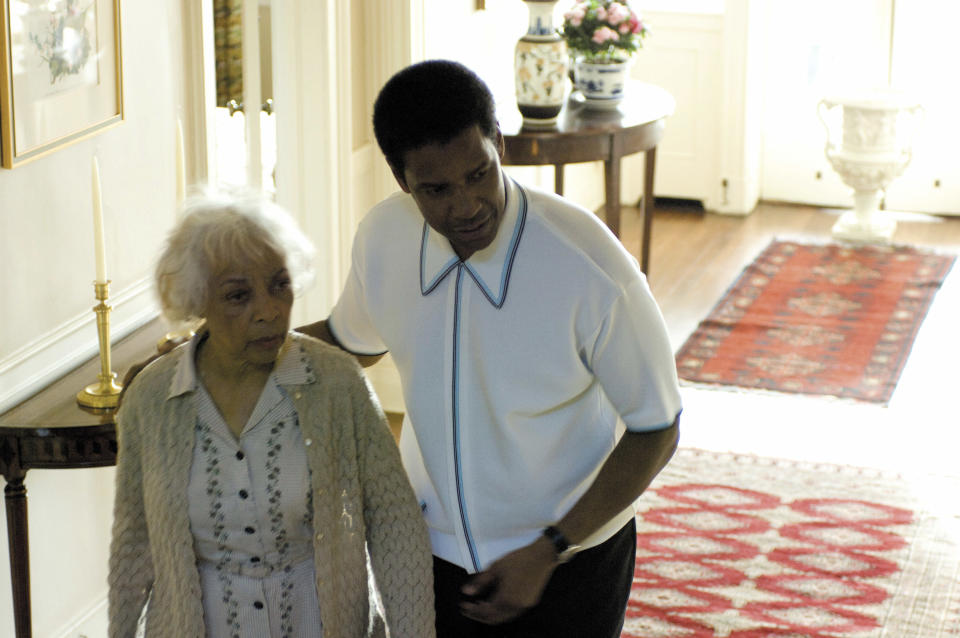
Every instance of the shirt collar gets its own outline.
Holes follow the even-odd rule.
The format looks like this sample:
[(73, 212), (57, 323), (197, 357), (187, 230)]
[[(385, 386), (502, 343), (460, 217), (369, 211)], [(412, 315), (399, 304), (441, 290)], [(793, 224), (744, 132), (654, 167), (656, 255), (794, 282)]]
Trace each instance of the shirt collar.
[[(316, 379), (306, 353), (298, 343), (288, 334), (278, 356), (272, 375), (275, 384), (283, 386), (311, 383)], [(184, 351), (179, 360), (171, 382), (167, 399), (197, 390), (199, 378), (195, 363), (197, 347), (206, 337), (206, 331), (200, 331), (183, 347)]]
[[(476, 252), (463, 262), (467, 271), (492, 305), (498, 308), (502, 307), (506, 297), (511, 272), (526, 219), (527, 205), (526, 193), (514, 180), (504, 175), (506, 195), (504, 218), (492, 243), (484, 249)], [(422, 295), (428, 295), (461, 261), (447, 239), (432, 229), (424, 220), (420, 256), (420, 278)]]

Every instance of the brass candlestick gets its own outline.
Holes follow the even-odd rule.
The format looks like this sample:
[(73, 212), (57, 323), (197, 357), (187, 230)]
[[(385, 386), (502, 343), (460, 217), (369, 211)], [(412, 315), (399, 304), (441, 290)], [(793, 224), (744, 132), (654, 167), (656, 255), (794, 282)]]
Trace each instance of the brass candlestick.
[(105, 409), (116, 407), (122, 388), (116, 381), (116, 374), (111, 369), (111, 347), (109, 335), (110, 317), (111, 306), (106, 304), (109, 294), (109, 281), (104, 283), (98, 282), (94, 283), (96, 298), (100, 303), (93, 308), (96, 314), (101, 368), (97, 383), (89, 385), (77, 394), (77, 402), (82, 406)]

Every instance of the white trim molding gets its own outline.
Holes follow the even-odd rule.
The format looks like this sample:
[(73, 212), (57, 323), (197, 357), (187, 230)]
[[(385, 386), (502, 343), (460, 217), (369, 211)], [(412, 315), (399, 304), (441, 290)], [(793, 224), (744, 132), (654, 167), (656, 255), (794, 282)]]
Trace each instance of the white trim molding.
[(181, 106), (185, 130), (185, 156), (187, 168), (187, 186), (207, 182), (215, 183), (215, 179), (209, 180), (212, 168), (207, 159), (216, 157), (213, 135), (207, 133), (215, 130), (213, 108), (207, 113), (206, 104), (216, 104), (216, 88), (213, 37), (204, 38), (204, 33), (213, 34), (213, 12), (211, 0), (186, 0), (182, 2), (183, 19), (183, 56), (185, 72), (181, 81), (184, 88), (184, 98)]
[(762, 95), (759, 83), (762, 57), (759, 53), (762, 3), (752, 0), (727, 0), (723, 28), (723, 101), (721, 105), (721, 122), (725, 123), (720, 129), (720, 171), (722, 178), (721, 188), (725, 190), (713, 210), (721, 213), (747, 215), (753, 211), (759, 199), (762, 144)]
[(273, 2), (273, 70), (277, 125), (277, 201), (292, 213), (318, 249), (317, 277), (314, 288), (301, 299), (295, 314), (295, 322), (317, 320), (326, 316), (339, 293), (346, 273), (344, 267), (350, 251), (345, 251), (341, 219), (349, 202), (343, 189), (350, 163), (349, 143), (345, 148), (341, 131), (350, 131), (349, 120), (349, 92), (342, 89), (348, 79), (340, 76), (348, 61), (337, 54), (349, 48), (348, 36), (349, 8), (333, 0), (286, 0)]
[[(423, 59), (425, 48), (424, 0), (373, 0), (365, 5), (364, 15), (370, 31), (374, 34), (370, 44), (370, 70), (365, 75), (367, 94), (372, 97), (377, 95), (382, 87), (393, 74), (412, 63)], [(395, 180), (386, 163), (382, 161), (373, 168), (373, 183), (378, 201), (398, 188)]]
[(62, 630), (58, 630), (54, 635), (60, 638), (91, 638), (108, 635), (108, 598), (106, 595), (86, 611), (66, 624)]
[[(79, 365), (94, 357), (98, 352), (97, 332), (95, 315), (91, 310), (72, 318), (20, 347), (0, 361), (0, 412), (4, 412), (26, 399)], [(152, 276), (146, 276), (109, 299), (108, 303), (112, 306), (111, 317), (111, 342), (116, 342), (159, 315), (159, 307), (154, 295)], [(95, 302), (91, 289), (91, 304)], [(121, 376), (124, 371), (113, 370)]]

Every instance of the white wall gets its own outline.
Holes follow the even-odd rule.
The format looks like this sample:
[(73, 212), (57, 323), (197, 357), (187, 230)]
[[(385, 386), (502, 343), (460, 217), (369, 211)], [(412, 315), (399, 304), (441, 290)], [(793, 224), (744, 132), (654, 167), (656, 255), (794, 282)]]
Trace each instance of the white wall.
[[(51, 370), (67, 371), (71, 365), (96, 353), (92, 282), (94, 275), (90, 166), (92, 156), (98, 156), (101, 168), (108, 276), (113, 280), (114, 335), (133, 328), (156, 311), (148, 280), (153, 256), (174, 218), (176, 118), (183, 112), (181, 6), (178, 2), (122, 2), (122, 24), (125, 121), (117, 127), (12, 170), (0, 170), (0, 412), (51, 380)], [(113, 492), (113, 469), (57, 471), (32, 470), (27, 474), (33, 603), (33, 634), (38, 638), (71, 635), (66, 632), (105, 598), (107, 559)], [(7, 551), (0, 552), (0, 636), (14, 635)], [(6, 537), (6, 525), (0, 516), (0, 536)]]

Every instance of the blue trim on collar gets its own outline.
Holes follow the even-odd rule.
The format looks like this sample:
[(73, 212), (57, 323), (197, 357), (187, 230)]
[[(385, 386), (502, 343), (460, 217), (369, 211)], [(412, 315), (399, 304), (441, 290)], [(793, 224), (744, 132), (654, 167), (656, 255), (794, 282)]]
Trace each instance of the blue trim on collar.
[(428, 295), (446, 276), (460, 261), (459, 257), (455, 255), (450, 261), (441, 268), (439, 272), (429, 284), (425, 284), (425, 269), (424, 256), (426, 252), (430, 226), (424, 221), (423, 223), (420, 260), (420, 285), (422, 297)]
[(498, 290), (495, 294), (468, 261), (463, 261), (455, 254), (447, 263), (442, 266), (432, 280), (426, 282), (425, 263), (425, 255), (427, 250), (430, 228), (426, 221), (423, 222), (420, 257), (420, 282), (421, 294), (425, 296), (431, 293), (439, 284), (459, 263), (463, 263), (470, 276), (480, 289), (489, 302), (497, 309), (501, 308), (505, 302), (513, 266), (525, 224), (528, 206), (528, 200), (524, 188), (511, 179), (519, 196), (517, 219), (514, 224), (513, 233), (508, 246), (502, 268)]
[(502, 307), (505, 301), (509, 284), (509, 281), (518, 247), (520, 237), (525, 226), (527, 207), (527, 199), (525, 191), (518, 185), (518, 190), (520, 197), (518, 217), (510, 243), (502, 270), (498, 296), (494, 296), (482, 279), (468, 262), (463, 262), (468, 272), (492, 305), (498, 309)]

